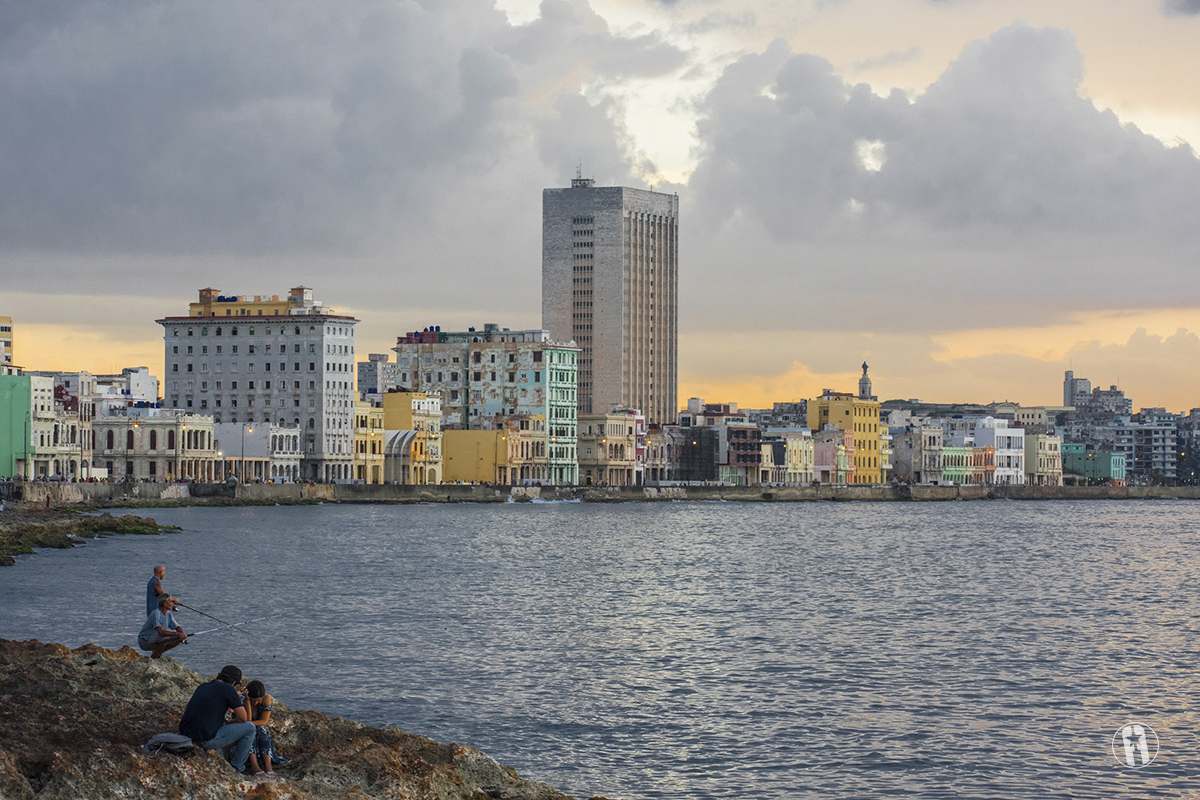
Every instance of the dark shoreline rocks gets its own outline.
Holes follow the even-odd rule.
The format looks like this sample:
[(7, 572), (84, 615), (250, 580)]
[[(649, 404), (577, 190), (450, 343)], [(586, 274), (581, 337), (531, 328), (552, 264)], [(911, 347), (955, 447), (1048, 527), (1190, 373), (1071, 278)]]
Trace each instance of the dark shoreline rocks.
[(544, 783), (526, 780), (476, 749), (459, 744), (443, 744), (390, 727), (382, 729), (309, 711), (293, 711), (277, 701), (272, 718), (272, 734), (280, 751), (292, 759), (274, 779), (260, 780), (238, 774), (219, 756), (201, 752), (188, 758), (147, 752), (140, 747), (155, 733), (174, 731), (185, 704), (203, 678), (168, 657), (151, 661), (127, 646), (115, 651), (88, 644), (73, 650), (62, 645), (0, 640), (0, 773), (0, 796), (6, 800), (64, 800), (122, 798), (127, 800), (260, 798), (264, 800), (352, 800), (377, 797), (418, 800), (483, 800), (489, 796), (518, 800), (573, 800)]
[(132, 534), (157, 534), (164, 531), (179, 530), (174, 526), (159, 525), (154, 519), (132, 515), (115, 516), (109, 513), (91, 515), (51, 508), (50, 509), (8, 506), (0, 515), (0, 566), (10, 566), (14, 564), (13, 556), (33, 553), (34, 548), (68, 548), (76, 545), (78, 539), (90, 538), (109, 533)]

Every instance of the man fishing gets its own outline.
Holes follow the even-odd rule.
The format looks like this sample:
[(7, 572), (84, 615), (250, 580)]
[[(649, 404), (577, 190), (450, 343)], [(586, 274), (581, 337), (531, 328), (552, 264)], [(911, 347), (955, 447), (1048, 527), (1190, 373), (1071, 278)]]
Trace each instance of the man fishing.
[(138, 645), (143, 650), (152, 652), (151, 659), (159, 659), (166, 651), (185, 643), (187, 636), (174, 618), (175, 599), (164, 593), (158, 599), (157, 608), (149, 615), (138, 636)]
[(153, 573), (152, 578), (148, 581), (146, 598), (147, 608), (147, 615), (153, 614), (158, 605), (159, 599), (165, 594), (165, 590), (162, 585), (162, 581), (165, 577), (166, 571), (164, 565), (156, 565), (153, 569)]

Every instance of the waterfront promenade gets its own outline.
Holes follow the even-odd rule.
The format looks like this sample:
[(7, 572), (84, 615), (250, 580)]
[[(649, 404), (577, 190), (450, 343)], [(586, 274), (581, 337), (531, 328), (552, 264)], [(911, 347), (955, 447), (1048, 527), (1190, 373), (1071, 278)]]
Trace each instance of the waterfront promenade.
[(537, 501), (627, 502), (670, 501), (791, 502), (818, 501), (941, 501), (998, 499), (1019, 500), (1077, 500), (1200, 499), (1200, 487), (1105, 486), (1089, 487), (884, 485), (749, 487), (715, 486), (628, 487), (582, 487), (461, 485), (265, 484), (228, 485), (224, 484), (111, 483), (36, 483), (27, 485), (25, 502), (44, 503), (47, 495), (54, 506), (191, 504), (235, 505), (324, 503), (402, 503), (457, 502), (491, 503)]

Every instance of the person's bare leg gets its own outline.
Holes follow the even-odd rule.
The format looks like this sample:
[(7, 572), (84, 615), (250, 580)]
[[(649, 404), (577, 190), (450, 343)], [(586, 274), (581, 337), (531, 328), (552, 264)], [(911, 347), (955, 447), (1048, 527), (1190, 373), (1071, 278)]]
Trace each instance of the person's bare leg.
[(271, 754), (268, 752), (263, 754), (264, 771), (268, 773), (273, 773)]
[(264, 772), (259, 767), (255, 753), (251, 752), (248, 757), (248, 764), (253, 774), (261, 774)]

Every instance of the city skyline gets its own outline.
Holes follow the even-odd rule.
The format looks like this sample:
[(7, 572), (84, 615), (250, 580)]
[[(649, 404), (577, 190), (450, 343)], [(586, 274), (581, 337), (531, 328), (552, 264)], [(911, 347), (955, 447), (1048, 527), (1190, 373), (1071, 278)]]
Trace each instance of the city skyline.
[(430, 325), (461, 329), (486, 319), (514, 329), (539, 327), (539, 192), (567, 184), (579, 167), (599, 185), (649, 188), (681, 196), (679, 395), (757, 406), (851, 389), (865, 357), (881, 398), (1053, 404), (1065, 369), (1126, 390), (1137, 406), (1196, 407), (1193, 375), (1200, 363), (1200, 306), (1187, 290), (1200, 250), (1190, 210), (1200, 202), (1200, 160), (1180, 142), (1200, 141), (1200, 90), (1178, 76), (1197, 73), (1200, 8), (1189, 2), (1142, 0), (1101, 8), (1085, 2), (723, 2), (465, 0), (436, 6), (297, 3), (251, 7), (183, 3), (167, 16), (151, 3), (132, 7), (18, 6), (1, 11), (3, 97), (16, 122), (0, 135), (7, 176), (0, 194), (0, 314), (14, 317), (16, 361), (31, 368), (112, 371), (136, 363), (158, 371), (156, 320), (204, 284), (245, 295), (298, 283), (317, 287), (332, 306), (362, 319), (360, 348), (387, 353), (398, 334)]

